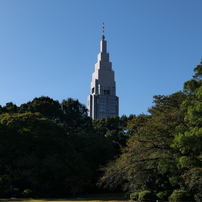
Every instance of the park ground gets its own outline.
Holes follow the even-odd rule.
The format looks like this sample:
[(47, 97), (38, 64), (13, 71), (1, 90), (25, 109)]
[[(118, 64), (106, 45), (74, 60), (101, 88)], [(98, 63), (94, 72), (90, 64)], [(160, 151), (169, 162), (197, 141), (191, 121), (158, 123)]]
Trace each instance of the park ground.
[(63, 199), (47, 198), (38, 199), (32, 198), (14, 198), (4, 199), (0, 199), (0, 202), (36, 202), (77, 202), (75, 201), (84, 202), (88, 202), (86, 201), (93, 202), (114, 202), (129, 201), (127, 200), (129, 199), (125, 198), (124, 193), (114, 193), (112, 194), (97, 194), (87, 195), (76, 198), (61, 198)]

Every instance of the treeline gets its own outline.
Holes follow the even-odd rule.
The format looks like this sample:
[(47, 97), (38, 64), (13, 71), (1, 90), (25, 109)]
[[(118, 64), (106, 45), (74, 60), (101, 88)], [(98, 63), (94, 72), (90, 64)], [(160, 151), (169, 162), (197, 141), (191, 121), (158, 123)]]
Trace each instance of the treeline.
[(20, 106), (17, 106), (11, 102), (0, 108), (0, 197), (26, 197), (30, 196), (41, 197), (59, 197), (98, 192), (103, 190), (96, 185), (101, 173), (100, 168), (120, 153), (120, 147), (126, 143), (126, 138), (124, 128), (126, 126), (128, 118), (126, 116), (118, 117), (114, 117), (93, 121), (87, 116), (87, 108), (78, 101), (70, 98), (59, 103), (59, 102), (48, 97), (42, 96)]
[(141, 198), (140, 193), (148, 194), (150, 198), (173, 201), (196, 201), (201, 202), (202, 196), (202, 61), (194, 70), (195, 74), (192, 79), (184, 83), (184, 88), (183, 92), (177, 92), (168, 96), (159, 95), (154, 97), (154, 105), (148, 110), (149, 115), (142, 114), (134, 118), (128, 122), (127, 127), (129, 137), (127, 141), (126, 147), (122, 148), (121, 155), (115, 160), (110, 162), (104, 170), (105, 172), (101, 178), (100, 183), (112, 189), (121, 186), (131, 194), (131, 198), (136, 200)]
[(146, 191), (154, 198), (165, 200), (178, 190), (187, 199), (199, 202), (202, 197), (202, 61), (194, 70), (195, 74), (192, 79), (184, 83), (184, 90), (168, 95), (158, 95), (154, 96), (153, 106), (148, 109), (148, 114), (133, 115), (118, 117), (110, 117), (92, 121), (87, 115), (87, 108), (77, 100), (69, 99), (59, 102), (48, 97), (40, 97), (19, 106), (9, 103), (0, 108), (0, 197), (13, 196), (58, 197), (75, 195), (110, 190), (123, 190), (133, 195), (133, 199), (138, 198), (138, 194), (142, 191)]

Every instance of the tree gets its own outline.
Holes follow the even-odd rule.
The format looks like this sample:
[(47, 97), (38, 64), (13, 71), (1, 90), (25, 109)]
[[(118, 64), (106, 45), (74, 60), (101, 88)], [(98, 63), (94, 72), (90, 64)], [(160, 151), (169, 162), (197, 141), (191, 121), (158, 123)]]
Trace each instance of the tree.
[(184, 119), (186, 124), (177, 128), (174, 141), (172, 146), (180, 152), (180, 154), (177, 159), (178, 167), (181, 171), (181, 175), (184, 180), (185, 184), (187, 185), (188, 191), (194, 193), (196, 201), (199, 201), (202, 196), (202, 190), (201, 192), (202, 184), (201, 180), (202, 178), (202, 146), (201, 148), (202, 142), (202, 120), (201, 116), (202, 112), (202, 60), (200, 64), (194, 70), (195, 74), (191, 80), (185, 82), (184, 87), (187, 96), (185, 100), (181, 106), (182, 110), (187, 114)]
[(16, 105), (11, 102), (10, 102), (6, 103), (7, 104), (3, 107), (0, 107), (1, 109), (1, 113), (17, 113), (18, 112), (18, 108), (17, 105)]
[(84, 165), (88, 168), (89, 172), (89, 176), (88, 183), (86, 183), (85, 188), (86, 192), (91, 193), (98, 190), (99, 187), (97, 186), (96, 185), (100, 175), (100, 167), (106, 165), (107, 162), (114, 157), (114, 150), (113, 143), (108, 139), (94, 132), (93, 133), (87, 132), (82, 131), (82, 132), (74, 134), (69, 134), (68, 137), (69, 140), (79, 154), (81, 155), (82, 159), (84, 159), (86, 164)]
[(1, 122), (0, 127), (1, 132), (0, 135), (1, 140), (0, 143), (0, 187), (6, 197), (15, 192), (20, 196), (24, 191), (28, 189), (32, 191), (31, 194), (38, 196), (65, 196), (68, 194), (76, 194), (84, 189), (86, 184), (89, 180), (89, 170), (85, 161), (70, 142), (68, 137), (64, 129), (54, 121), (46, 118), (38, 113), (29, 113), (15, 114), (2, 114), (0, 118)]
[(67, 100), (63, 100), (61, 104), (59, 102), (48, 97), (41, 96), (43, 97), (35, 98), (32, 101), (21, 105), (19, 109), (19, 113), (31, 112), (33, 113), (38, 112), (47, 118), (51, 119), (65, 128), (67, 133), (75, 133), (82, 130), (92, 130), (92, 121), (88, 116), (87, 111), (88, 111), (86, 107), (77, 100), (71, 99), (73, 98), (68, 98)]
[[(121, 153), (120, 152), (120, 148), (126, 146), (126, 141), (128, 137), (126, 126), (129, 119), (124, 115), (120, 117), (116, 116), (112, 117), (108, 117), (100, 119), (93, 120), (93, 124), (94, 130), (102, 136), (107, 138), (108, 139), (114, 144), (115, 152), (117, 154)], [(132, 120), (132, 115), (131, 118)]]
[[(179, 110), (182, 102), (185, 98), (185, 96), (181, 91), (168, 96), (154, 96), (154, 101), (155, 105), (149, 109), (150, 115), (145, 115), (143, 114), (136, 117), (129, 121), (126, 128), (129, 131), (130, 137), (127, 142), (127, 146), (122, 151), (122, 153), (118, 159), (111, 163), (105, 168), (105, 172), (101, 179), (101, 185), (103, 182), (107, 186), (113, 188), (123, 184), (124, 189), (132, 191), (137, 190), (143, 190), (145, 189), (159, 191), (172, 188), (171, 180), (173, 176), (177, 176), (178, 172), (176, 168), (175, 159), (173, 156), (173, 150), (170, 146), (174, 138), (175, 127), (183, 123), (183, 112)], [(169, 165), (165, 163), (169, 161)]]
[(67, 133), (76, 133), (80, 131), (85, 130), (91, 131), (92, 129), (92, 121), (90, 117), (88, 117), (88, 113), (87, 115), (88, 110), (85, 105), (81, 104), (78, 100), (75, 100), (71, 98), (70, 98), (66, 100), (63, 100), (61, 104), (61, 108), (63, 112), (62, 119), (61, 117), (61, 122), (64, 128), (66, 129)]
[(31, 102), (26, 102), (28, 103), (22, 104), (19, 108), (19, 113), (31, 112), (33, 113), (38, 112), (44, 116), (48, 118), (58, 122), (60, 120), (62, 113), (61, 106), (59, 102), (48, 97), (42, 96), (38, 98), (34, 98)]

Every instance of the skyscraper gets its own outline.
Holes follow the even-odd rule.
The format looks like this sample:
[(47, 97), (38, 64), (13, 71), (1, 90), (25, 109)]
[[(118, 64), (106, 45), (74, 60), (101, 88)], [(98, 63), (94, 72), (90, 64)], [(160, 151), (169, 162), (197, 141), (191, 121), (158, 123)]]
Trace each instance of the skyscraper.
[(105, 39), (104, 30), (104, 23), (103, 25), (103, 32), (102, 39), (100, 42), (100, 52), (98, 55), (98, 60), (96, 64), (95, 65), (95, 70), (93, 74), (92, 75), (92, 80), (90, 90), (90, 94), (88, 97), (88, 114), (92, 119), (96, 119), (108, 117), (115, 116), (119, 114), (119, 99), (116, 95), (116, 83), (114, 77), (114, 72), (112, 69), (112, 64), (109, 60), (109, 53), (107, 53), (107, 43)]

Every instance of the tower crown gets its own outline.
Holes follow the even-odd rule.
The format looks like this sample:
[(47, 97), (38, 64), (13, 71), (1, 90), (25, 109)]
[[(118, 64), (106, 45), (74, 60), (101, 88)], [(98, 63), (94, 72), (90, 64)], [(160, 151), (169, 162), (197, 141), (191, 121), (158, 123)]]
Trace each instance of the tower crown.
[(101, 40), (100, 43), (100, 53), (107, 53), (107, 42), (105, 40)]

